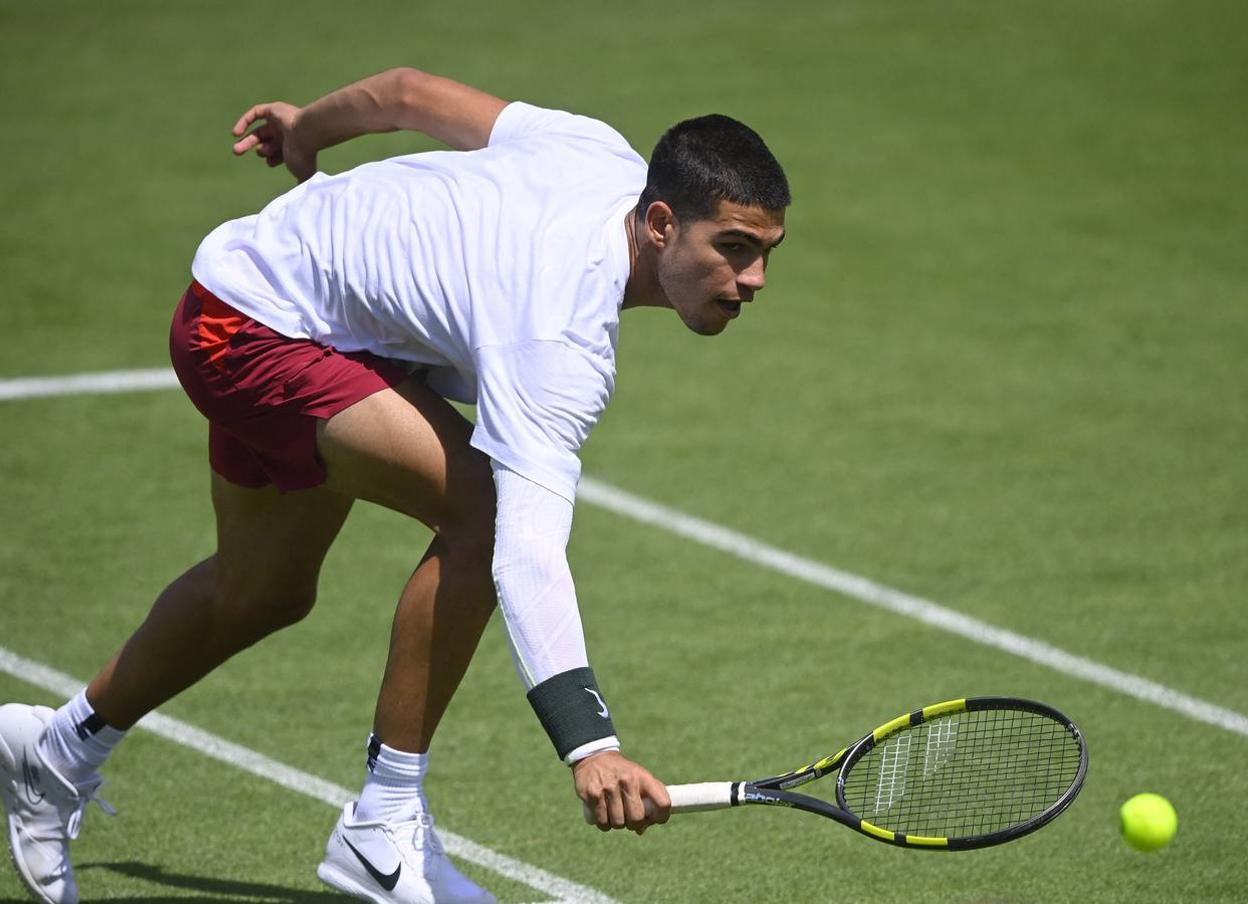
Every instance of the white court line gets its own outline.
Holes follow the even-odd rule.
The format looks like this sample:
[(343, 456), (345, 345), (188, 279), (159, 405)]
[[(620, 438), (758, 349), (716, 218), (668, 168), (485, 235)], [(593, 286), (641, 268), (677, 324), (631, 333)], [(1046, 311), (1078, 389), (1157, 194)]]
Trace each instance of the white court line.
[(148, 390), (174, 388), (179, 385), (172, 368), (127, 370), (97, 373), (89, 373), (56, 377), (16, 378), (0, 380), (0, 400), (6, 400), (71, 395), (131, 392), (138, 390)]
[(589, 478), (582, 478), (577, 498), (639, 522), (645, 523), (824, 589), (832, 590), (867, 604), (899, 614), (972, 641), (999, 650), (1206, 723), (1248, 737), (1248, 716), (1188, 695), (1133, 674), (1120, 671), (1031, 638), (989, 624), (927, 600), (777, 548), (749, 536), (660, 505)]
[[(1220, 728), (1248, 737), (1248, 716), (1186, 694), (1134, 674), (1121, 671), (1040, 641), (994, 626), (928, 600), (899, 591), (860, 576), (778, 549), (757, 539), (630, 494), (590, 478), (582, 478), (577, 498), (628, 518), (645, 523), (810, 584), (836, 592), (995, 649)], [(66, 392), (78, 391), (73, 386), (113, 386), (108, 373), (39, 380), (43, 389), (54, 384), (63, 386)], [(6, 394), (8, 384), (29, 382), (0, 380), (0, 399), (19, 397)]]
[[(270, 758), (176, 719), (152, 712), (136, 726), (196, 752), (340, 809), (357, 796), (345, 788)], [(439, 835), (449, 853), (527, 886), (558, 897), (558, 901), (546, 904), (617, 904), (611, 898), (593, 889), (577, 884), (532, 865), (499, 853), (440, 827)], [(26, 659), (0, 645), (0, 670), (20, 680), (67, 698), (73, 696), (84, 686), (83, 682), (38, 662)]]

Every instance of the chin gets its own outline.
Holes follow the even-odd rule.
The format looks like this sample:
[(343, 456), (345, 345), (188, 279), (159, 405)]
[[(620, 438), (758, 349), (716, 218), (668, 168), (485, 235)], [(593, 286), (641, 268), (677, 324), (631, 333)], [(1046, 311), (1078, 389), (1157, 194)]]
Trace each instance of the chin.
[(725, 319), (695, 318), (688, 318), (682, 315), (682, 322), (694, 333), (704, 336), (713, 336), (722, 333), (727, 326), (729, 321)]
[(727, 321), (719, 323), (708, 324), (704, 324), (689, 327), (698, 335), (707, 336), (712, 336), (721, 334), (727, 328)]
[(721, 321), (718, 323), (710, 323), (703, 321), (698, 321), (690, 323), (687, 319), (684, 324), (700, 336), (719, 336), (726, 326), (728, 326), (728, 321)]

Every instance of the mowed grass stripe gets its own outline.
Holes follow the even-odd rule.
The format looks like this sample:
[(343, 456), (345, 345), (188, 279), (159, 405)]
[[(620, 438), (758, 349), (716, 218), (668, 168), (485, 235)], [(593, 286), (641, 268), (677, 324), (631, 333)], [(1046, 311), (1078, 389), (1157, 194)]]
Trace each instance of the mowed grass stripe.
[[(158, 713), (151, 713), (140, 721), (137, 726), (155, 735), (256, 776), (340, 809), (356, 795), (349, 790), (181, 721)], [(448, 853), (544, 893), (557, 896), (557, 901), (546, 904), (618, 904), (612, 898), (532, 865), (504, 855), (443, 828), (438, 829)], [(78, 692), (85, 683), (44, 664), (27, 659), (0, 645), (0, 670), (22, 681), (67, 698)]]
[[(760, 540), (626, 492), (591, 478), (582, 478), (578, 499), (635, 521), (658, 528), (785, 575), (848, 596), (863, 603), (913, 619), (933, 627), (1205, 723), (1248, 738), (1248, 716), (1186, 694), (1132, 673), (1121, 671), (1032, 638), (994, 626), (931, 601), (883, 585), (869, 579), (774, 547)], [(165, 388), (178, 385), (171, 369), (109, 372), (54, 377), (0, 380), (0, 400), (69, 394)]]

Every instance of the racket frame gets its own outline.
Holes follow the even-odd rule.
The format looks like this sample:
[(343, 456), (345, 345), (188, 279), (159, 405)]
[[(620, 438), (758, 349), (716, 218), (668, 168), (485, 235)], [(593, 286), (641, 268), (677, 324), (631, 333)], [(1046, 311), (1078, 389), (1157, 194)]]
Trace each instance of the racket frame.
[[(1087, 773), (1088, 753), (1081, 731), (1066, 715), (1046, 704), (1020, 698), (1000, 696), (985, 696), (948, 701), (908, 713), (882, 725), (837, 753), (790, 772), (751, 782), (732, 783), (729, 806), (760, 805), (788, 807), (830, 818), (871, 838), (892, 845), (925, 850), (964, 850), (993, 846), (1025, 836), (1049, 823), (1070, 805), (1081, 789)], [(953, 837), (908, 835), (879, 827), (852, 812), (846, 804), (844, 790), (846, 777), (856, 763), (880, 742), (902, 731), (934, 719), (959, 713), (986, 710), (1026, 711), (1049, 718), (1063, 726), (1077, 743), (1080, 757), (1075, 777), (1065, 791), (1042, 812), (1020, 823), (992, 832), (971, 836)], [(836, 781), (836, 804), (790, 790), (834, 772), (838, 773)]]

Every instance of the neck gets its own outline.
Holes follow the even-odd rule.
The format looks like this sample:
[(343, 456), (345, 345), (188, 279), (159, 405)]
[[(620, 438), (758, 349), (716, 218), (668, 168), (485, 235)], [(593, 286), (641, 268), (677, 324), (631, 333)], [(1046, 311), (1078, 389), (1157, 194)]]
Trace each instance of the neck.
[(629, 247), (630, 273), (625, 288), (622, 309), (637, 307), (672, 307), (659, 284), (657, 272), (657, 253), (651, 244), (644, 239), (644, 224), (639, 224), (633, 211), (626, 214), (624, 225)]

